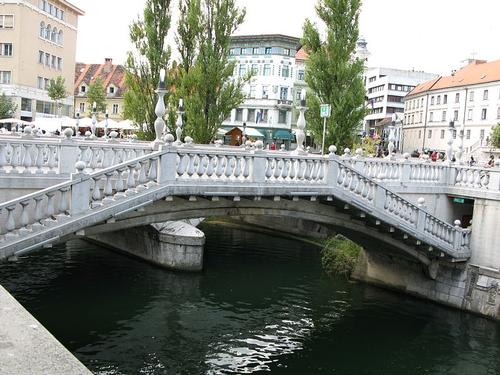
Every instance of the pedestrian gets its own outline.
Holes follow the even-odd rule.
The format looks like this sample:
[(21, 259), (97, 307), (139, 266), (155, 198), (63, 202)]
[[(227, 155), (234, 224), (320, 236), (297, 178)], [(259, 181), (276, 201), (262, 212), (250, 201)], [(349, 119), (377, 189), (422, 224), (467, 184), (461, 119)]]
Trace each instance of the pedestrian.
[(488, 167), (493, 167), (494, 165), (494, 155), (490, 155), (490, 157), (487, 164)]
[(274, 141), (273, 141), (270, 147), (270, 150), (276, 150), (276, 145)]
[(469, 166), (473, 166), (477, 163), (476, 162), (473, 156), (471, 155), (469, 162)]
[(431, 161), (436, 162), (437, 160), (437, 152), (435, 151), (434, 150), (431, 154)]

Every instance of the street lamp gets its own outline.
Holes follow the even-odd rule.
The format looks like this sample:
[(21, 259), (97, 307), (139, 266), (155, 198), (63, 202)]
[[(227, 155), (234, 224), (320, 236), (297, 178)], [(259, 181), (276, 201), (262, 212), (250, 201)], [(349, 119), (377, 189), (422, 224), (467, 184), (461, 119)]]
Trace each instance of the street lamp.
[(79, 133), (79, 125), (80, 117), (80, 113), (78, 110), (76, 113), (75, 133), (75, 135), (76, 137)]
[(158, 100), (155, 109), (155, 113), (157, 117), (154, 124), (155, 134), (156, 137), (154, 143), (162, 143), (161, 138), (163, 134), (165, 127), (165, 123), (163, 117), (165, 114), (165, 110), (164, 97), (167, 91), (165, 81), (165, 69), (160, 69), (160, 78), (158, 86), (156, 91), (155, 91), (158, 95)]
[(448, 132), (449, 130), (447, 145), (448, 143), (447, 155), (447, 159), (448, 163), (452, 163), (453, 159), (453, 139), (455, 128), (454, 123), (454, 119), (449, 122)]
[(92, 120), (91, 133), (91, 138), (96, 138), (96, 116), (97, 106), (95, 101), (93, 102), (92, 111)]
[(303, 154), (306, 152), (303, 145), (306, 138), (305, 131), (306, 124), (305, 117), (305, 111), (307, 110), (306, 103), (306, 89), (302, 89), (300, 97), (300, 105), (298, 108), (299, 112), (299, 117), (297, 121), (296, 140), (297, 138), (297, 148), (294, 153), (297, 154)]
[(108, 123), (109, 115), (108, 110), (106, 110), (105, 115), (105, 125), (104, 134), (104, 138), (107, 138), (107, 133), (108, 135), (107, 129), (108, 131)]
[(391, 125), (389, 125), (389, 133), (388, 142), (389, 140), (388, 147), (388, 156), (387, 156), (390, 160), (393, 156), (394, 151), (395, 149), (395, 144), (394, 146), (395, 136), (394, 131), (396, 123), (397, 117), (396, 113), (392, 113), (392, 118)]
[(182, 134), (183, 118), (183, 114), (185, 113), (183, 103), (183, 99), (179, 99), (178, 107), (177, 111), (176, 130), (176, 136), (177, 138), (175, 143), (178, 145), (182, 144), (181, 138)]
[(246, 143), (246, 122), (243, 122), (243, 126), (242, 141), (242, 145), (245, 145)]

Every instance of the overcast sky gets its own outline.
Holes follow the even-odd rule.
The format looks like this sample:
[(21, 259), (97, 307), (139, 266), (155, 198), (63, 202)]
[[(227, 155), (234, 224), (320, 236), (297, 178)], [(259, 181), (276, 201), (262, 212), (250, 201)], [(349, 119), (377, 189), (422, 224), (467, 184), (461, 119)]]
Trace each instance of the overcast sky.
[[(371, 56), (368, 65), (407, 69), (412, 69), (447, 75), (451, 70), (461, 66), (461, 61), (470, 57), (492, 60), (500, 59), (499, 43), (500, 39), (500, 0), (363, 0), (360, 24), (361, 35), (366, 39)], [(131, 49), (128, 35), (129, 25), (141, 12), (146, 0), (69, 0), (87, 13), (79, 21), (77, 52), (77, 62), (98, 63), (110, 56), (117, 63), (123, 63), (127, 51)], [(306, 16), (318, 22), (314, 8), (317, 0), (237, 0), (238, 4), (247, 10), (246, 19), (237, 34), (253, 34), (278, 33), (301, 37), (302, 27)], [(177, 8), (177, 0), (174, 0), (174, 8)]]

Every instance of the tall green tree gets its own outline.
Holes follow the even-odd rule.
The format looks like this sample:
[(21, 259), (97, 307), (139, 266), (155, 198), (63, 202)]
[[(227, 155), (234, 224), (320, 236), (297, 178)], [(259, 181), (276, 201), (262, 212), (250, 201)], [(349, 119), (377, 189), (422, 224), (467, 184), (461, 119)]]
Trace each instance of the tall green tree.
[(500, 148), (500, 123), (493, 128), (491, 138), (491, 142), (492, 146), (496, 148)]
[(184, 134), (189, 135), (198, 143), (208, 143), (213, 140), (218, 129), (231, 110), (241, 104), (244, 99), (243, 86), (250, 76), (234, 79), (233, 74), (236, 62), (229, 62), (229, 47), (231, 36), (243, 21), (245, 16), (245, 10), (237, 7), (235, 0), (180, 0), (180, 7), (185, 10), (181, 15), (180, 24), (176, 37), (181, 59), (180, 79), (177, 86), (176, 98), (184, 96), (185, 102), (186, 120)]
[(103, 81), (99, 76), (94, 81), (90, 83), (88, 88), (87, 95), (87, 100), (89, 105), (88, 107), (90, 112), (94, 111), (93, 110), (93, 103), (96, 102), (96, 112), (105, 112), (106, 108), (106, 96), (105, 89)]
[(66, 91), (65, 83), (65, 79), (61, 76), (57, 76), (55, 79), (51, 79), (47, 88), (48, 92), (48, 96), (54, 101), (55, 101), (58, 112), (58, 115), (60, 115), (61, 104), (62, 106), (61, 100), (67, 97), (68, 95)]
[(0, 96), (0, 119), (12, 118), (17, 109), (17, 105), (9, 98), (3, 92)]
[(320, 0), (316, 7), (316, 11), (319, 17), (326, 25), (326, 39), (322, 40), (317, 27), (308, 18), (304, 24), (302, 43), (309, 57), (306, 63), (306, 74), (305, 79), (310, 89), (308, 104), (309, 109), (306, 113), (306, 118), (308, 122), (308, 129), (312, 131), (317, 140), (322, 140), (323, 121), (320, 117), (319, 104), (330, 104), (332, 108), (331, 116), (327, 121), (327, 128), (325, 140), (326, 147), (333, 144), (340, 148), (352, 145), (357, 130), (362, 123), (366, 110), (364, 105), (365, 91), (362, 76), (364, 65), (364, 61), (357, 59), (354, 55), (359, 34), (358, 20), (360, 12), (361, 0)]
[[(159, 74), (161, 69), (168, 69), (171, 54), (171, 50), (166, 40), (171, 24), (171, 13), (170, 8), (171, 0), (147, 0), (143, 14), (143, 18), (135, 21), (130, 27), (130, 38), (135, 48), (134, 52), (130, 51), (127, 58), (125, 82), (127, 89), (124, 98), (124, 116), (138, 124), (147, 123), (147, 132), (137, 132), (143, 139), (155, 139), (154, 122), (156, 118), (155, 109), (157, 98), (155, 91), (159, 81)], [(167, 74), (166, 84), (169, 88), (170, 82)]]

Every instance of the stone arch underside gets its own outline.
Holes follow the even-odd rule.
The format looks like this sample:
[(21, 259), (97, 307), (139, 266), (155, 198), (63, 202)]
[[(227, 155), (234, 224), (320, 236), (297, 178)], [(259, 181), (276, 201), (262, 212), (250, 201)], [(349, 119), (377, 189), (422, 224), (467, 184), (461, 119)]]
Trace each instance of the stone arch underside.
[(344, 235), (370, 251), (374, 251), (418, 261), (425, 265), (429, 265), (433, 261), (424, 251), (415, 246), (416, 240), (412, 238), (403, 239), (403, 233), (385, 225), (374, 218), (364, 214), (341, 201), (313, 200), (306, 199), (294, 200), (281, 198), (277, 201), (273, 198), (267, 199), (237, 198), (226, 198), (198, 197), (189, 199), (189, 197), (174, 197), (169, 200), (160, 200), (140, 209), (127, 213), (105, 223), (86, 228), (80, 235), (88, 236), (161, 222), (204, 217), (225, 216), (260, 216), (293, 218), (309, 221), (328, 226), (335, 231)]

